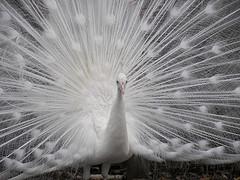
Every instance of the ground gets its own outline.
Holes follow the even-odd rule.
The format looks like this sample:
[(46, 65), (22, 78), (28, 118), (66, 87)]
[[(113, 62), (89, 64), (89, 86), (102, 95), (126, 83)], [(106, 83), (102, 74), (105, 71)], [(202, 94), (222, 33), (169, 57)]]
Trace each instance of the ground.
[[(138, 158), (134, 158), (130, 160), (121, 164), (113, 165), (110, 171), (110, 180), (116, 179), (137, 180), (146, 180), (150, 179), (157, 180), (240, 180), (240, 163), (231, 164), (223, 165), (209, 165), (199, 164), (199, 162), (190, 163), (188, 162), (178, 163), (180, 162), (165, 162), (160, 164), (146, 161)], [(52, 172), (47, 174), (27, 179), (30, 180), (82, 180), (81, 175), (82, 171), (80, 168), (76, 173), (76, 169), (67, 168), (66, 169), (59, 171)], [(102, 179), (100, 175), (100, 166), (96, 166), (91, 169), (91, 174), (94, 174), (91, 179), (94, 180), (98, 180)]]

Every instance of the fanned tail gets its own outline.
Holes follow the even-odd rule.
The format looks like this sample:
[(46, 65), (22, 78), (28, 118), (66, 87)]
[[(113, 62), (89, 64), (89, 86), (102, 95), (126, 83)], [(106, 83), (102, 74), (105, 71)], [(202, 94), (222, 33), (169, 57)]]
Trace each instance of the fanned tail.
[(135, 64), (130, 71), (130, 80), (131, 84), (128, 90), (128, 96), (135, 119), (134, 123), (129, 123), (134, 135), (132, 144), (134, 152), (150, 159), (160, 160), (162, 159), (182, 161), (200, 160), (206, 163), (214, 164), (221, 163), (229, 163), (239, 161), (240, 144), (239, 123), (240, 92), (239, 85), (240, 76), (239, 71), (240, 64), (239, 57), (240, 48), (239, 29), (239, 15), (240, 7), (238, 1), (218, 1), (214, 2), (204, 1), (160, 1), (151, 3), (145, 7), (141, 24), (145, 26), (145, 42), (138, 47), (139, 51), (131, 62)]

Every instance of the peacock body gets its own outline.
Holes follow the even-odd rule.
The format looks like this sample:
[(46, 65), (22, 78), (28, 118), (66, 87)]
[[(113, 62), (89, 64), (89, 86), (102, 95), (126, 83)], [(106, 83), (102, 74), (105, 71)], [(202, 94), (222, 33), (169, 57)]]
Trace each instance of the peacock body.
[(105, 178), (111, 164), (125, 161), (134, 154), (150, 160), (160, 162), (165, 160), (184, 161), (196, 161), (209, 164), (230, 163), (240, 161), (240, 53), (240, 38), (239, 34), (240, 16), (240, 0), (140, 0), (136, 1), (124, 0), (47, 0), (43, 1), (27, 0), (16, 1), (4, 0), (0, 2), (0, 161), (0, 179), (22, 179), (70, 166), (77, 167), (84, 167), (84, 180), (89, 178), (91, 165), (103, 164), (102, 173)]

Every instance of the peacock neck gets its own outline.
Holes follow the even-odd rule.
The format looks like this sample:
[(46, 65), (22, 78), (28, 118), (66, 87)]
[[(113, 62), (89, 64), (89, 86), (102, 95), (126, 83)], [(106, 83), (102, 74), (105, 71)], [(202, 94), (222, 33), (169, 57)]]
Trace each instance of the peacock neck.
[(108, 131), (113, 133), (116, 134), (116, 132), (119, 132), (118, 129), (121, 129), (121, 132), (127, 134), (126, 118), (125, 113), (125, 109), (124, 98), (122, 94), (121, 94), (119, 90), (117, 91), (117, 95), (113, 104), (110, 114), (109, 123), (108, 121), (107, 129)]
[(126, 157), (128, 156), (129, 150), (128, 137), (126, 120), (125, 113), (124, 98), (120, 92), (118, 90), (118, 92), (112, 107), (109, 120), (107, 126), (105, 130), (103, 142), (104, 149), (106, 148), (108, 153), (107, 157), (108, 156), (113, 158), (114, 156), (119, 157), (115, 159), (117, 163), (120, 156), (121, 158)]

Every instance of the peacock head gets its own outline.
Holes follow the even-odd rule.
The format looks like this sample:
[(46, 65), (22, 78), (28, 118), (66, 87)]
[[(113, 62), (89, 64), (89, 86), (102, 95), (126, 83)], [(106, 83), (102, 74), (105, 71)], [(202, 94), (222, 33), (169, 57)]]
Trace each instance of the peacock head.
[(118, 77), (116, 82), (117, 84), (118, 90), (120, 91), (121, 95), (124, 95), (127, 82), (127, 78), (125, 74), (121, 73), (118, 75)]

